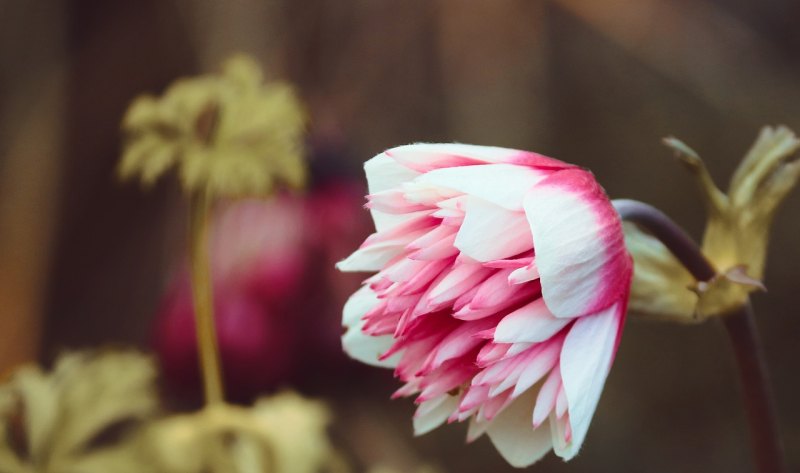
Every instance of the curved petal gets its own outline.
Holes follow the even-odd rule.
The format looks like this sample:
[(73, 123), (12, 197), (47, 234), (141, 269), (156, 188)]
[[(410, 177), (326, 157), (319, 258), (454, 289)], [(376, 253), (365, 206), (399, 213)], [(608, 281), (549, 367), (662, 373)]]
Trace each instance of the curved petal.
[(414, 435), (419, 436), (429, 432), (444, 423), (448, 418), (458, 407), (458, 397), (445, 394), (436, 398), (421, 403), (414, 415), (413, 419)]
[[(370, 194), (376, 194), (391, 189), (398, 188), (402, 183), (411, 181), (420, 174), (402, 165), (383, 153), (382, 153), (363, 163), (368, 183), (368, 190)], [(378, 231), (391, 227), (406, 220), (405, 214), (393, 214), (387, 213), (374, 209), (369, 210)]]
[(619, 302), (596, 314), (585, 316), (578, 319), (568, 333), (563, 346), (560, 359), (560, 368), (564, 390), (566, 394), (572, 438), (561, 451), (555, 452), (567, 461), (575, 456), (581, 447), (600, 397), (604, 384), (612, 363), (621, 331), (624, 317), (625, 303)]
[(461, 252), (477, 261), (486, 262), (514, 256), (532, 248), (533, 242), (529, 226), (523, 213), (507, 210), (480, 198), (469, 196), (465, 204), (466, 215), (457, 235), (454, 244)]
[(348, 272), (360, 272), (379, 271), (394, 258), (404, 251), (405, 243), (396, 241), (388, 241), (360, 248), (343, 260), (336, 263), (336, 267), (339, 271)]
[(526, 467), (534, 463), (544, 456), (552, 447), (551, 435), (548, 427), (544, 425), (534, 430), (531, 421), (531, 414), (534, 408), (536, 393), (531, 390), (518, 398), (492, 420), (488, 426), (486, 432), (494, 445), (503, 457), (513, 466), (519, 468)]
[(530, 225), (544, 300), (548, 307), (556, 317), (575, 317), (599, 311), (620, 300), (627, 297), (632, 269), (632, 262), (626, 250), (620, 220), (604, 193), (588, 171), (577, 169), (570, 169), (555, 173), (535, 186), (524, 198), (524, 208)]
[(342, 337), (343, 350), (352, 358), (371, 365), (381, 367), (395, 367), (399, 360), (400, 353), (385, 360), (380, 360), (380, 355), (387, 351), (392, 345), (394, 341), (391, 335), (381, 336), (372, 336), (362, 332), (366, 321), (362, 318), (380, 302), (376, 294), (369, 286), (364, 285), (349, 298), (344, 307), (342, 322), (347, 331)]
[(555, 159), (527, 151), (506, 148), (455, 143), (419, 143), (397, 147), (387, 150), (386, 154), (397, 160), (401, 164), (420, 172), (426, 172), (445, 167), (492, 163), (504, 163), (515, 164), (545, 169), (562, 169), (574, 166)]
[(392, 335), (378, 336), (372, 336), (363, 332), (363, 327), (365, 322), (362, 320), (348, 329), (342, 337), (342, 342), (343, 350), (352, 358), (367, 364), (374, 366), (388, 368), (396, 367), (402, 353), (397, 353), (385, 360), (380, 360), (380, 355), (390, 349), (394, 342)]
[(541, 342), (548, 339), (557, 333), (571, 321), (570, 319), (554, 317), (545, 304), (543, 299), (539, 298), (507, 315), (501, 320), (496, 329), (494, 335), (495, 342), (504, 343), (527, 342)]
[(375, 307), (379, 302), (377, 295), (369, 286), (365, 285), (356, 291), (347, 301), (344, 306), (342, 322), (343, 326), (349, 328), (354, 326), (360, 321), (362, 317)]
[(414, 180), (418, 183), (426, 184), (454, 190), (480, 198), (509, 210), (522, 210), (522, 204), (524, 196), (534, 185), (547, 177), (552, 172), (511, 164), (487, 164), (479, 165), (437, 169), (421, 175)]

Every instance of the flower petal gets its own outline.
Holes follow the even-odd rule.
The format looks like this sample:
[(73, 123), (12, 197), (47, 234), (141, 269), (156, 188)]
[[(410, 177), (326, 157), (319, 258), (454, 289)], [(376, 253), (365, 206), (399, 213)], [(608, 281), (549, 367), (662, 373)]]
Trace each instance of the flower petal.
[(522, 204), (524, 196), (531, 187), (548, 176), (551, 171), (543, 171), (528, 167), (509, 164), (491, 164), (437, 169), (421, 175), (415, 179), (415, 182), (451, 189), (473, 196), (478, 197), (509, 210), (522, 210)]
[(530, 421), (536, 397), (535, 392), (531, 391), (520, 397), (494, 418), (489, 425), (486, 431), (492, 442), (503, 457), (513, 466), (519, 468), (526, 467), (534, 463), (545, 455), (552, 447), (550, 430), (545, 425), (537, 429), (533, 429)]
[(541, 387), (538, 393), (535, 407), (532, 416), (532, 422), (535, 428), (542, 424), (548, 417), (551, 411), (556, 407), (557, 397), (561, 387), (561, 377), (559, 367), (554, 367)]
[(529, 342), (539, 342), (549, 339), (569, 323), (571, 319), (554, 317), (545, 304), (544, 299), (540, 298), (503, 317), (497, 327), (494, 336), (495, 342), (502, 343)]
[(571, 459), (581, 447), (598, 402), (615, 353), (624, 318), (625, 302), (619, 302), (599, 313), (579, 318), (571, 328), (565, 340), (560, 359), (560, 369), (567, 400), (572, 439), (558, 455), (567, 460)]
[(413, 418), (414, 435), (419, 436), (429, 432), (444, 423), (448, 418), (458, 407), (458, 397), (445, 394), (436, 398), (422, 402), (417, 409)]
[(524, 207), (530, 226), (545, 303), (556, 317), (575, 317), (596, 312), (605, 308), (616, 301), (627, 298), (632, 265), (630, 258), (626, 250), (619, 217), (607, 199), (604, 192), (587, 171), (576, 169), (570, 169), (555, 173), (537, 185), (525, 196)]
[(399, 354), (382, 361), (378, 359), (381, 354), (390, 348), (393, 343), (393, 339), (391, 335), (377, 337), (369, 335), (363, 332), (364, 323), (363, 316), (375, 307), (380, 301), (375, 293), (367, 286), (363, 286), (349, 298), (343, 310), (343, 324), (347, 329), (342, 338), (343, 349), (352, 358), (374, 366), (390, 368), (396, 366), (399, 359)]
[(420, 172), (427, 172), (435, 169), (452, 166), (466, 166), (475, 164), (496, 163), (507, 163), (544, 169), (559, 169), (575, 167), (567, 163), (532, 152), (506, 148), (455, 143), (419, 143), (397, 147), (387, 150), (386, 154), (397, 160), (401, 164)]
[[(413, 180), (419, 173), (401, 165), (391, 158), (382, 153), (365, 162), (364, 167), (368, 183), (368, 189), (370, 194), (376, 194), (391, 189), (399, 187), (402, 183)], [(399, 223), (403, 222), (408, 218), (403, 214), (391, 214), (379, 211), (375, 209), (370, 209), (373, 220), (378, 231), (391, 227)]]
[(374, 336), (363, 333), (364, 321), (360, 321), (359, 323), (347, 329), (346, 333), (342, 337), (342, 341), (343, 349), (351, 358), (376, 367), (393, 368), (397, 366), (402, 353), (397, 353), (387, 359), (381, 360), (380, 358), (381, 354), (387, 351), (393, 345), (394, 341), (392, 335)]
[(361, 286), (347, 301), (343, 309), (343, 315), (342, 324), (346, 327), (351, 327), (358, 323), (364, 315), (374, 308), (379, 302), (378, 295), (367, 286)]
[(523, 213), (519, 212), (509, 211), (480, 198), (470, 196), (466, 203), (466, 215), (456, 237), (454, 245), (464, 254), (477, 261), (486, 262), (515, 256), (533, 247), (533, 241), (529, 225)]

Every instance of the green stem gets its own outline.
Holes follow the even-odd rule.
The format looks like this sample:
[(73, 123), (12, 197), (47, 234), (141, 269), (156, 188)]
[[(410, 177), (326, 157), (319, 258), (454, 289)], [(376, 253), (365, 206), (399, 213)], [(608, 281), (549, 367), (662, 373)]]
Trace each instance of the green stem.
[(191, 197), (190, 205), (190, 242), (191, 276), (192, 290), (200, 366), (204, 385), (206, 404), (222, 403), (224, 399), (220, 358), (215, 325), (213, 295), (210, 260), (208, 248), (210, 211), (210, 200), (205, 192), (201, 192)]
[[(754, 458), (758, 473), (782, 473), (788, 471), (778, 427), (776, 411), (770, 387), (767, 366), (752, 309), (749, 302), (744, 306), (721, 317), (733, 349), (737, 364), (746, 414), (750, 430)], [(641, 226), (658, 238), (693, 276), (698, 281), (708, 281), (716, 276), (716, 270), (706, 258), (699, 247), (683, 230), (661, 211), (647, 204), (632, 200), (623, 199), (612, 202), (621, 218)]]

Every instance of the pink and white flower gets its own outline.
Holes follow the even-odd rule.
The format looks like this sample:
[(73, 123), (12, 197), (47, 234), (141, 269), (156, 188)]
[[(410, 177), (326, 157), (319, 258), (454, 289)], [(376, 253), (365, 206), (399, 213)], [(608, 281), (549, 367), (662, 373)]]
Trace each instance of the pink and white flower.
[(521, 467), (534, 463), (551, 449), (566, 461), (575, 456), (583, 443), (621, 337), (633, 265), (625, 247), (620, 219), (589, 171), (535, 153), (501, 148), (454, 144), (417, 144), (392, 148), (365, 163), (370, 195), (367, 203), (377, 230), (349, 257), (337, 264), (341, 271), (377, 271), (345, 304), (343, 346), (348, 355), (371, 365), (395, 368), (395, 375), (405, 383), (394, 396), (416, 396), (415, 433), (423, 434), (446, 422), (469, 421), (468, 441), (486, 433), (510, 465)]

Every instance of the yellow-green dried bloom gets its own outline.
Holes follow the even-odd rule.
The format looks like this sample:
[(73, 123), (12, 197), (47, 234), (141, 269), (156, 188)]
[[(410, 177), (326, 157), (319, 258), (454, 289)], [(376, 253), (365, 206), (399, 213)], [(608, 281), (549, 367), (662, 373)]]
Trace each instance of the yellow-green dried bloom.
[(204, 193), (210, 197), (262, 196), (271, 193), (278, 182), (295, 188), (302, 186), (305, 178), (302, 141), (306, 118), (300, 102), (291, 85), (281, 82), (265, 82), (259, 66), (249, 57), (238, 54), (225, 63), (221, 74), (179, 79), (168, 88), (161, 98), (145, 95), (133, 100), (121, 124), (127, 140), (118, 172), (124, 178), (139, 178), (146, 187), (172, 169), (176, 169), (184, 191), (190, 194)]
[(800, 161), (794, 160), (794, 154), (800, 147), (800, 140), (787, 128), (782, 126), (777, 128), (765, 127), (733, 175), (727, 195), (716, 187), (700, 157), (686, 145), (674, 138), (669, 138), (664, 142), (676, 151), (684, 163), (692, 172), (700, 187), (709, 214), (702, 242), (702, 252), (717, 270), (717, 276), (709, 282), (696, 283), (691, 276), (658, 240), (642, 232), (632, 224), (625, 224), (626, 241), (635, 263), (630, 305), (632, 311), (655, 317), (688, 322), (699, 321), (708, 317), (725, 314), (745, 304), (750, 292), (761, 288), (771, 223), (776, 210), (800, 177)]
[(322, 471), (334, 471), (337, 460), (326, 431), (330, 418), (328, 408), (321, 402), (307, 399), (289, 391), (261, 399), (251, 408), (220, 403), (208, 406), (201, 411), (193, 414), (171, 416), (151, 424), (143, 440), (143, 452), (154, 464), (154, 471), (161, 473), (196, 473), (207, 472), (218, 473), (241, 472), (298, 473), (314, 473)]
[(134, 473), (150, 470), (143, 466), (135, 445), (135, 436), (143, 422), (154, 416), (158, 406), (155, 381), (156, 371), (152, 358), (136, 352), (110, 352), (71, 353), (60, 357), (51, 373), (44, 372), (37, 366), (25, 366), (17, 370), (6, 384), (0, 385), (0, 471), (7, 473), (62, 473), (66, 472), (105, 473), (109, 472)]

